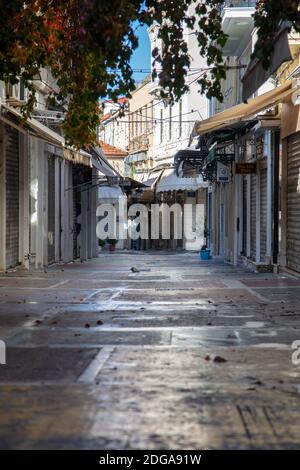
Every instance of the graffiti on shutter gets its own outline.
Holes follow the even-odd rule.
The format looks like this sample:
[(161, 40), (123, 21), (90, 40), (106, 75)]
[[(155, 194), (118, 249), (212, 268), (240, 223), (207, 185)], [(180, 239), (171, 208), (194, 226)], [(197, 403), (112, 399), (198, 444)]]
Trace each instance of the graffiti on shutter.
[(9, 126), (6, 126), (7, 143), (6, 150), (6, 264), (7, 268), (16, 267), (19, 263), (19, 134), (17, 130)]
[(299, 132), (288, 138), (288, 166), (287, 189), (287, 266), (292, 269), (300, 272), (300, 132)]

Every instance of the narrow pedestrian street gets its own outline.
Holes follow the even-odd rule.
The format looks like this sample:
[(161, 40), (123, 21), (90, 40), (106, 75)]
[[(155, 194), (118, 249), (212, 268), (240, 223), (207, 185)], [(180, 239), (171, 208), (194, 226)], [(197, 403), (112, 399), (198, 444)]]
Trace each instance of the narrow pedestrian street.
[(300, 298), (300, 280), (285, 274), (254, 273), (241, 266), (234, 267), (217, 260), (201, 261), (196, 253), (118, 251), (114, 253), (104, 252), (97, 259), (84, 263), (60, 264), (41, 272), (30, 272), (17, 269), (0, 276), (0, 336), (6, 343), (6, 366), (0, 368), (0, 447), (8, 449), (227, 449), (291, 449), (299, 447), (300, 431), (300, 366), (292, 363), (292, 343), (300, 338), (299, 302)]

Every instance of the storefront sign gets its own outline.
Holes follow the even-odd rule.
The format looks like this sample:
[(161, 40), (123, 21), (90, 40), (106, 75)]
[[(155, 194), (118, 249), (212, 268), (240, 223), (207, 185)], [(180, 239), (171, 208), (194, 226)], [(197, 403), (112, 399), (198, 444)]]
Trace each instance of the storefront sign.
[(230, 181), (230, 168), (223, 164), (219, 162), (218, 161), (217, 170), (217, 180), (218, 182), (227, 183)]
[(256, 174), (256, 162), (253, 162), (249, 163), (236, 163), (235, 166), (235, 174), (243, 175), (252, 174)]

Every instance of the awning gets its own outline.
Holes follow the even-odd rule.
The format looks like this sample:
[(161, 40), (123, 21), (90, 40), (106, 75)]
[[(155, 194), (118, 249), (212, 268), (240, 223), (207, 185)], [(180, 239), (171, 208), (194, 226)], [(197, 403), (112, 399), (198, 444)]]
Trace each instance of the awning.
[(5, 104), (1, 104), (1, 117), (4, 121), (9, 120), (8, 124), (14, 125), (18, 127), (20, 131), (27, 130), (32, 136), (41, 138), (47, 143), (61, 147), (65, 145), (65, 139), (57, 133), (46, 126), (42, 124), (37, 120), (33, 118), (28, 118), (25, 122), (21, 113), (16, 110), (16, 109)]
[[(206, 157), (208, 153), (208, 148), (206, 144), (203, 146), (201, 141), (200, 144), (200, 148), (194, 149), (189, 148), (183, 149), (177, 152), (174, 157), (174, 163), (176, 171), (176, 175), (180, 177), (194, 177), (200, 173), (197, 170), (197, 168), (203, 161)], [(198, 137), (198, 145), (199, 143), (199, 135)]]
[(85, 166), (92, 167), (92, 159), (91, 155), (87, 152), (80, 150), (78, 151), (66, 146), (63, 149), (64, 158), (67, 160), (77, 164), (80, 164)]
[(113, 187), (107, 186), (100, 186), (98, 189), (98, 198), (100, 203), (108, 204), (111, 203), (111, 204), (121, 202), (119, 201), (127, 197), (126, 196), (122, 191), (121, 188), (117, 186)]
[(63, 149), (64, 158), (75, 163), (91, 167), (92, 165), (91, 155), (83, 150), (78, 151), (76, 149), (66, 145), (65, 138), (33, 118), (28, 118), (25, 122), (21, 113), (19, 113), (16, 109), (1, 103), (1, 119), (9, 125), (16, 128), (21, 132), (25, 132), (34, 137), (42, 139), (45, 142)]
[(115, 177), (115, 176), (119, 177), (120, 175), (108, 162), (105, 157), (100, 147), (94, 145), (91, 149), (93, 167), (97, 169), (101, 173), (106, 176), (111, 177)]
[(293, 86), (293, 81), (287, 81), (285, 84), (278, 87), (253, 99), (249, 100), (247, 104), (243, 103), (236, 106), (232, 107), (205, 120), (200, 122), (197, 128), (198, 134), (206, 134), (212, 131), (226, 127), (238, 122), (248, 120), (253, 117), (269, 108), (273, 107), (282, 102), (293, 93), (297, 90)]
[(138, 188), (144, 188), (146, 187), (145, 183), (137, 180), (128, 176), (125, 176), (122, 183), (124, 188), (126, 188), (126, 190)]
[[(206, 134), (207, 142), (208, 147), (210, 148), (214, 143), (220, 144), (223, 143), (230, 143), (234, 141), (237, 135), (241, 136), (246, 134), (260, 123), (258, 119), (252, 119), (250, 120), (245, 120), (233, 123), (225, 127), (215, 130), (208, 134)], [(209, 153), (209, 148), (207, 152)]]
[(160, 178), (156, 186), (156, 192), (160, 192), (178, 190), (184, 190), (195, 191), (201, 188), (207, 188), (209, 183), (204, 182), (202, 176), (200, 175), (196, 177), (181, 177), (177, 176), (175, 171), (172, 167), (172, 169), (167, 169), (163, 170), (163, 173)]
[(159, 180), (164, 171), (165, 170), (160, 170), (153, 172), (150, 176), (144, 183), (150, 189), (154, 190), (156, 184)]
[(134, 180), (139, 182), (143, 183), (147, 180), (148, 176), (148, 172), (147, 174), (145, 170), (144, 172), (136, 173), (134, 176)]
[(261, 59), (256, 58), (251, 60), (242, 79), (243, 89), (242, 97), (244, 102), (246, 102), (268, 79), (284, 62), (292, 60), (292, 57), (289, 45), (288, 35), (291, 28), (290, 23), (284, 22), (276, 36), (274, 42), (274, 48), (270, 60), (270, 65), (268, 69), (264, 69)]
[(136, 162), (145, 161), (148, 159), (147, 153), (146, 151), (143, 151), (139, 152), (133, 153), (125, 157), (124, 161), (127, 165), (128, 164)]

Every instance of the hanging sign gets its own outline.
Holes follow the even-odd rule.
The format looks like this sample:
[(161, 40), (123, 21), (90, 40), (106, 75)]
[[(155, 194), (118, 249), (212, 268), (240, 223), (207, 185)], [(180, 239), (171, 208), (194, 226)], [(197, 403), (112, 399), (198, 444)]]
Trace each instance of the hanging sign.
[(247, 162), (243, 162), (241, 163), (235, 163), (235, 174), (242, 175), (252, 174), (256, 174), (256, 162), (246, 163)]
[(219, 162), (218, 161), (217, 168), (217, 180), (218, 182), (227, 183), (230, 181), (230, 168), (223, 164)]

